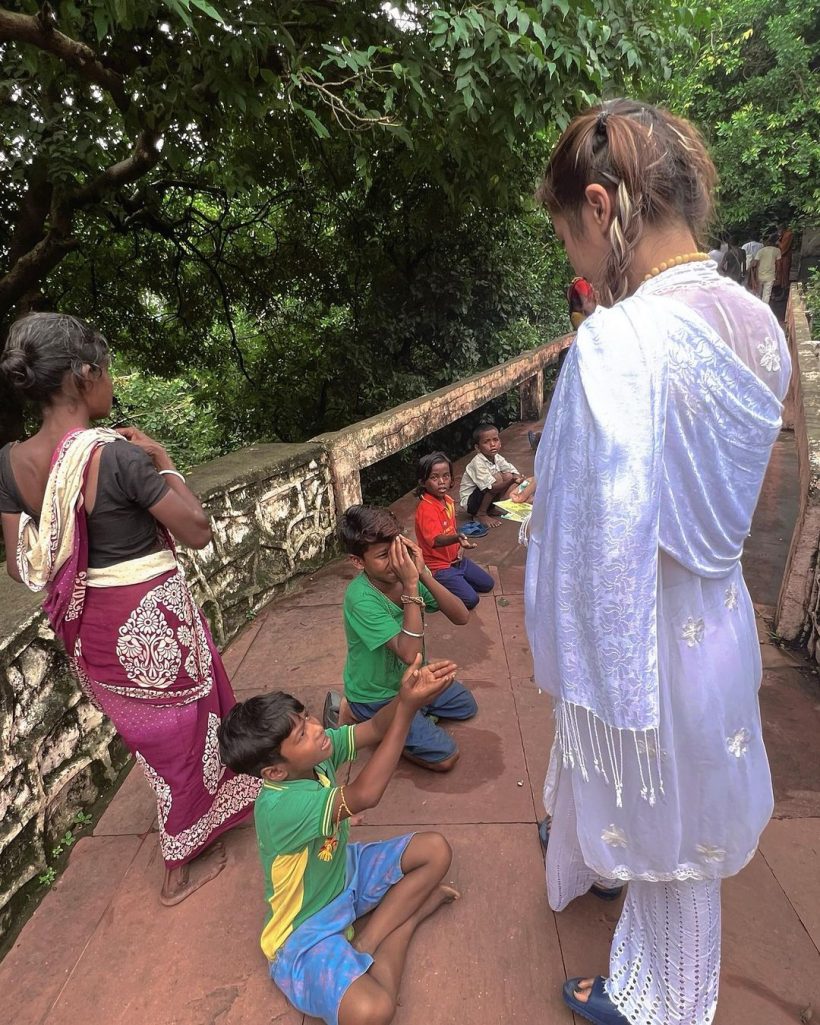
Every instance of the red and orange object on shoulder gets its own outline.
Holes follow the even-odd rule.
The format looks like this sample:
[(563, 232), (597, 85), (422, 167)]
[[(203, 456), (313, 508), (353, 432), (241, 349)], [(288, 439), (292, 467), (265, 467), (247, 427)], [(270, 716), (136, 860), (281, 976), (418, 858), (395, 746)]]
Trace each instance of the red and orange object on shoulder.
[(594, 288), (588, 280), (582, 277), (575, 277), (567, 289), (567, 299), (569, 306), (569, 316), (573, 329), (577, 330), (580, 325), (597, 307), (597, 299)]

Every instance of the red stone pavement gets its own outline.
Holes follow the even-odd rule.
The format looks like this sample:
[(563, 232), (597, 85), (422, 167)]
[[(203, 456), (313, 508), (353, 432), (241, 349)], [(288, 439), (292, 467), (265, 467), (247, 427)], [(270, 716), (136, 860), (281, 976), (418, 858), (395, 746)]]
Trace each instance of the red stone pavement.
[[(463, 754), (453, 774), (440, 777), (403, 763), (381, 804), (353, 834), (362, 841), (429, 826), (443, 831), (455, 850), (451, 879), (464, 896), (421, 926), (410, 952), (396, 1025), (532, 1025), (573, 1022), (560, 997), (565, 976), (606, 971), (608, 946), (620, 908), (586, 896), (557, 916), (546, 905), (543, 864), (535, 828), (551, 735), (549, 700), (534, 688), (522, 617), (523, 560), (515, 525), (505, 522), (482, 541), (476, 559), (491, 568), (499, 584), (462, 629), (432, 616), (429, 651), (456, 658), (480, 705), (476, 720), (451, 727)], [(0, 967), (0, 1021), (22, 1025), (211, 1025), (314, 1024), (289, 1007), (268, 979), (257, 940), (264, 912), (261, 875), (252, 830), (239, 828), (227, 837), (230, 863), (219, 877), (177, 908), (165, 909), (156, 900), (161, 879), (153, 798), (140, 774), (131, 772), (90, 836), (78, 841), (65, 872), (42, 902)], [(811, 1006), (815, 1022), (820, 1015), (820, 729), (820, 689), (811, 663), (777, 645), (768, 628), (796, 508), (796, 469), (793, 438), (785, 433), (777, 447), (744, 560), (759, 619), (764, 665), (762, 709), (775, 780), (777, 811), (750, 866), (724, 885), (724, 957), (717, 1025), (789, 1025)], [(328, 685), (338, 687), (344, 655), (340, 602), (352, 569), (341, 559), (305, 581), (291, 595), (266, 608), (230, 647), (225, 658), (239, 697), (274, 687), (294, 691), (318, 711)], [(504, 432), (505, 453), (524, 471), (532, 466), (524, 424)], [(397, 502), (398, 513), (412, 524), (413, 498)]]

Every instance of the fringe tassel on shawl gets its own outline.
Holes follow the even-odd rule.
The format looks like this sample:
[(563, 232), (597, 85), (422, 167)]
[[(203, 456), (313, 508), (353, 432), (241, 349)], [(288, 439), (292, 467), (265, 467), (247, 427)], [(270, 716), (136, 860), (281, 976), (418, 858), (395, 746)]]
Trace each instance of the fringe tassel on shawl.
[(654, 806), (659, 795), (663, 795), (662, 757), (658, 728), (639, 731), (623, 730), (607, 725), (585, 707), (565, 701), (559, 703), (556, 709), (556, 732), (565, 768), (578, 770), (584, 782), (588, 782), (591, 770), (615, 790), (617, 808), (623, 806), (625, 746), (628, 758), (633, 747), (640, 780), (640, 797)]

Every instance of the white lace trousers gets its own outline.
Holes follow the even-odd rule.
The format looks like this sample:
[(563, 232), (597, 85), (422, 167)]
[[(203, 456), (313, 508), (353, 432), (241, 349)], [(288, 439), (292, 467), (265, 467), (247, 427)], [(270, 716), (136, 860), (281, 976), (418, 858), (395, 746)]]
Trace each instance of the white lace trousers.
[[(609, 976), (605, 989), (631, 1025), (711, 1025), (716, 1010), (720, 961), (720, 880), (675, 882), (630, 881), (611, 949)], [(556, 911), (563, 910), (572, 899), (584, 894), (596, 880), (612, 886), (613, 882), (599, 879), (584, 863), (577, 838), (574, 802), (570, 785), (557, 786), (546, 864), (549, 904)]]

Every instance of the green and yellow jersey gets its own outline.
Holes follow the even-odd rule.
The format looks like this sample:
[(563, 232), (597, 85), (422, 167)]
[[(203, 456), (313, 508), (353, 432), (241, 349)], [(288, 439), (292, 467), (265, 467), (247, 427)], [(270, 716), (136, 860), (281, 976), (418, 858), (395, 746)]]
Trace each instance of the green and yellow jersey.
[(344, 819), (336, 830), (332, 807), (337, 793), (336, 770), (344, 763), (356, 757), (354, 727), (345, 726), (327, 731), (332, 743), (332, 755), (315, 767), (315, 778), (290, 780), (279, 783), (264, 781), (255, 805), (255, 823), (261, 861), (265, 875), (266, 895), (269, 911), (261, 938), (262, 949), (269, 960), (302, 922), (329, 904), (344, 889), (346, 882), (346, 849), (350, 823)]

